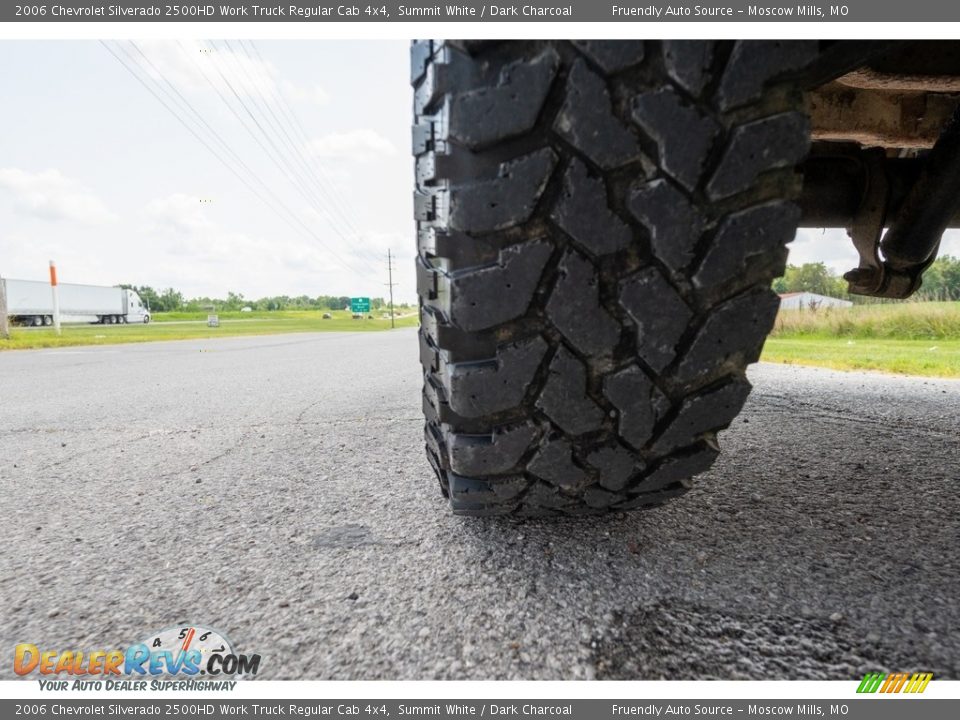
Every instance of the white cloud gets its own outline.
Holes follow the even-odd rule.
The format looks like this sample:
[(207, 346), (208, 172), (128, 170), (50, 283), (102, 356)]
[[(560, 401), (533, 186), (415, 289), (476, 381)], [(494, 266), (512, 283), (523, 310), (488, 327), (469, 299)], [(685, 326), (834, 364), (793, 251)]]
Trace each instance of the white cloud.
[(285, 96), (295, 101), (314, 104), (315, 105), (326, 105), (330, 100), (330, 95), (325, 89), (318, 85), (314, 85), (310, 87), (302, 87), (288, 80), (284, 79), (281, 84)]
[(346, 159), (361, 162), (372, 162), (382, 158), (396, 155), (397, 151), (390, 141), (372, 129), (361, 128), (342, 133), (334, 133), (309, 141), (308, 150), (317, 157), (332, 159)]
[[(0, 146), (0, 167), (21, 168), (30, 172), (51, 168), (91, 189), (120, 218), (106, 226), (46, 222), (16, 210), (13, 193), (0, 186), (0, 272), (16, 277), (43, 279), (49, 258), (57, 260), (64, 281), (103, 284), (126, 282), (181, 289), (187, 296), (222, 295), (230, 289), (252, 297), (277, 294), (383, 295), (387, 291), (386, 248), (394, 249), (397, 299), (415, 298), (413, 206), (409, 186), (407, 153), (409, 90), (404, 75), (408, 50), (406, 43), (292, 43), (256, 42), (262, 61), (247, 43), (213, 41), (219, 54), (200, 53), (210, 42), (136, 40), (137, 45), (161, 72), (278, 197), (312, 229), (309, 234), (270, 210), (197, 142), (185, 136), (181, 125), (97, 42), (18, 42), (2, 48), (8, 66), (31, 67), (30, 75), (0, 72), (0, 95), (24, 112), (6, 113)], [(332, 181), (348, 221), (331, 209), (346, 240), (326, 220), (304, 213), (303, 204), (314, 204), (322, 217), (327, 198), (309, 183), (311, 200), (304, 199), (219, 98), (197, 66), (204, 68), (238, 112), (249, 120), (215, 69), (219, 65), (254, 113), (260, 110), (248, 97), (272, 86), (280, 90), (312, 139), (359, 128), (370, 128), (390, 143), (372, 145), (386, 151), (372, 164), (300, 155)], [(135, 69), (170, 104), (176, 104), (145, 73), (149, 66), (130, 43), (106, 41), (128, 64), (133, 62), (119, 47), (141, 60)], [(56, 133), (46, 132), (37, 118), (73, 118)], [(104, 158), (102, 149), (119, 141), (128, 150)], [(297, 145), (303, 136), (283, 121)], [(334, 114), (327, 111), (333, 102), (346, 105)], [(182, 106), (179, 113), (188, 123), (192, 114)], [(370, 212), (368, 198), (376, 198), (376, 212)], [(350, 95), (359, 86), (374, 91)], [(252, 87), (246, 75), (261, 77)], [(344, 226), (356, 226), (356, 237)]]
[(836, 273), (841, 274), (858, 266), (858, 255), (844, 229), (815, 229), (803, 228), (798, 231), (795, 239), (789, 246), (789, 263), (794, 265), (821, 262)]
[(276, 104), (278, 97), (285, 97), (293, 101), (324, 105), (330, 97), (321, 86), (303, 87), (283, 77), (272, 63), (261, 58), (253, 47), (252, 42), (230, 41), (203, 42), (195, 40), (161, 41), (142, 40), (116, 43), (121, 57), (129, 64), (133, 63), (168, 91), (167, 80), (182, 91), (195, 95), (209, 93), (211, 84), (232, 103), (235, 99), (234, 92), (239, 96)]
[(4, 189), (13, 195), (15, 209), (22, 213), (51, 221), (64, 221), (88, 225), (97, 225), (111, 222), (118, 219), (94, 193), (76, 181), (66, 177), (55, 168), (33, 173), (16, 168), (0, 168), (0, 189)]
[(150, 221), (148, 230), (165, 234), (170, 233), (184, 235), (193, 235), (213, 227), (213, 223), (206, 216), (203, 210), (203, 203), (199, 197), (176, 193), (169, 196), (152, 200), (146, 205), (145, 212)]
[[(803, 228), (798, 231), (795, 239), (789, 246), (789, 263), (795, 265), (809, 263), (822, 262), (829, 268), (840, 275), (858, 266), (859, 262), (858, 254), (845, 230), (836, 228), (822, 229)], [(949, 230), (943, 236), (939, 251), (939, 256), (949, 255), (960, 256), (960, 230)]]
[[(151, 274), (169, 279), (165, 283), (185, 290), (187, 294), (225, 295), (228, 290), (243, 292), (249, 298), (279, 293), (298, 294), (296, 288), (304, 288), (303, 282), (291, 287), (289, 280), (292, 270), (300, 278), (310, 278), (306, 292), (315, 295), (325, 293), (331, 278), (350, 274), (350, 269), (319, 242), (307, 240), (295, 232), (281, 231), (267, 237), (233, 230), (216, 221), (216, 206), (205, 205), (198, 196), (176, 193), (165, 197), (153, 199), (144, 206), (143, 216), (145, 220), (142, 230), (152, 251)], [(351, 253), (341, 251), (340, 257), (349, 264), (353, 260)]]
[(941, 257), (948, 255), (955, 257), (960, 257), (960, 230), (949, 230), (944, 233), (939, 250), (938, 256)]

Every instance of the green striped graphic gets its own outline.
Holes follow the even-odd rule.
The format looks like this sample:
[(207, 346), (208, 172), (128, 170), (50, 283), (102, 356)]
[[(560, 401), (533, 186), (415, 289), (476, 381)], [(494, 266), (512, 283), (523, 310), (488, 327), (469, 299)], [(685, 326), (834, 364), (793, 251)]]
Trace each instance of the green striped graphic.
[(867, 673), (857, 689), (856, 693), (876, 693), (887, 674), (880, 673)]

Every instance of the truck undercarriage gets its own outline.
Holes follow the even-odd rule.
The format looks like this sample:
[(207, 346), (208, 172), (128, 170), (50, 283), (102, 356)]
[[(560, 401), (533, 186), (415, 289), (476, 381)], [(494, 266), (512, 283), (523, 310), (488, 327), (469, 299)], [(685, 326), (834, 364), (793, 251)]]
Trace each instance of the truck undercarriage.
[(802, 169), (805, 180), (799, 202), (802, 212), (801, 227), (846, 227), (859, 254), (860, 266), (846, 274), (851, 294), (905, 299), (919, 289), (924, 271), (935, 259), (943, 231), (960, 223), (960, 48), (956, 42), (839, 43), (824, 49), (820, 62), (809, 69), (812, 86), (809, 96), (812, 150)]

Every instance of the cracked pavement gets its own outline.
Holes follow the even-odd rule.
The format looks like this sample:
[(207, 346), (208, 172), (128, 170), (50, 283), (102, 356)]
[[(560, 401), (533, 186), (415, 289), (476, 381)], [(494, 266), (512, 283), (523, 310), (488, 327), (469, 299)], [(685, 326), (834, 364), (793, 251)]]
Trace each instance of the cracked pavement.
[[(164, 627), (186, 622), (221, 629), (241, 651), (262, 653), (261, 677), (272, 679), (852, 678), (869, 670), (927, 670), (939, 677), (960, 677), (960, 493), (960, 383), (762, 364), (750, 370), (755, 389), (741, 417), (720, 437), (725, 454), (686, 496), (652, 512), (557, 522), (457, 518), (448, 513), (423, 454), (416, 335), (410, 329), (379, 333), (326, 333), (0, 353), (0, 493), (5, 507), (0, 565), (0, 649), (22, 641), (59, 649), (108, 649), (127, 646)], [(12, 677), (12, 663), (1, 662), (0, 677)]]

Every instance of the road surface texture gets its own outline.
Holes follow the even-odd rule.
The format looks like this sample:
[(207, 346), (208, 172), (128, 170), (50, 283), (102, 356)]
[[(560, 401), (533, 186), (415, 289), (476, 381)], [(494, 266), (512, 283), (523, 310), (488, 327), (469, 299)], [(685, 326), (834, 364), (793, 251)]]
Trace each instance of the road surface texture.
[(13, 643), (28, 641), (53, 650), (122, 648), (172, 624), (197, 623), (225, 631), (240, 651), (262, 653), (261, 677), (279, 679), (855, 678), (868, 670), (929, 670), (937, 677), (960, 677), (960, 383), (767, 365), (752, 369), (755, 391), (743, 414), (722, 437), (725, 454), (686, 497), (654, 511), (601, 519), (526, 522), (452, 517), (443, 503), (422, 451), (417, 344), (413, 330), (378, 333), (296, 335), (1, 353), (0, 358), (0, 494), (4, 506), (0, 563), (0, 676), (11, 677)]

